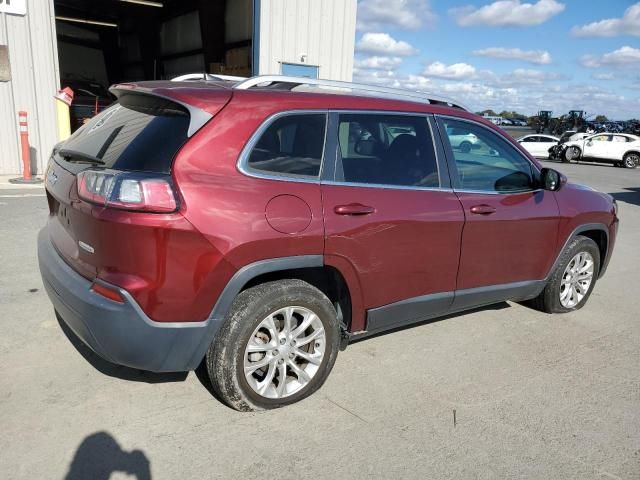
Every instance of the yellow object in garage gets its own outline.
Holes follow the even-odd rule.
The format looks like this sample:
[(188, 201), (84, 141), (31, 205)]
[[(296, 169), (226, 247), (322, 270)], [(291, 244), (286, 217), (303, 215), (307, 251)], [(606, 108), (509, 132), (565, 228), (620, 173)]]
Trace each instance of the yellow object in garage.
[(58, 129), (58, 140), (62, 141), (66, 139), (70, 136), (71, 132), (70, 123), (70, 107), (63, 101), (56, 99), (56, 109)]

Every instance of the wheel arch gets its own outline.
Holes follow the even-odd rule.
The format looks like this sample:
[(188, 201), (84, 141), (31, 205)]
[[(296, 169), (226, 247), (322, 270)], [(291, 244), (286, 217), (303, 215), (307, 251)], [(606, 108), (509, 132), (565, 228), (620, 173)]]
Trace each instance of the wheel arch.
[(601, 223), (590, 223), (580, 225), (571, 232), (558, 252), (555, 260), (545, 279), (546, 281), (550, 278), (556, 268), (565, 249), (577, 236), (583, 236), (592, 239), (598, 245), (600, 253), (600, 262), (601, 268), (599, 272), (599, 277), (603, 276), (605, 269), (601, 267), (607, 264), (607, 260), (609, 241), (609, 232), (607, 226)]

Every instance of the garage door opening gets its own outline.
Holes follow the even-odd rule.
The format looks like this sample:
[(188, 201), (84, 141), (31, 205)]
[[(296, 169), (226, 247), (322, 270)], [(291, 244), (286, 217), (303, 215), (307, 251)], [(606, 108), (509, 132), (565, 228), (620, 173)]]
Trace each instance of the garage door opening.
[(250, 77), (253, 71), (254, 23), (254, 0), (54, 0), (56, 22), (58, 55), (61, 87), (72, 87), (75, 95), (71, 110), (72, 131), (78, 128), (82, 122), (110, 104), (114, 100), (108, 91), (108, 85), (131, 81), (170, 79), (180, 75), (192, 73), (208, 73)]

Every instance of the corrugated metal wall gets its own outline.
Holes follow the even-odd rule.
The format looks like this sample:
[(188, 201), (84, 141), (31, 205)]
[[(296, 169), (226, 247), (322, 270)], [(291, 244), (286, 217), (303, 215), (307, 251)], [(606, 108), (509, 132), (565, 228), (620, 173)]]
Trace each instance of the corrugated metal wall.
[(32, 156), (32, 170), (37, 170), (37, 174), (42, 175), (50, 152), (57, 141), (56, 111), (53, 97), (59, 87), (58, 60), (53, 0), (27, 0), (27, 14), (23, 16), (0, 13), (0, 44), (8, 46), (11, 71), (11, 80), (7, 82), (0, 82), (0, 174), (17, 174), (22, 172), (17, 112), (24, 109), (28, 112), (29, 131)]
[[(259, 16), (259, 74), (281, 74), (280, 62), (314, 65), (319, 66), (319, 77), (326, 79), (351, 81), (353, 68), (356, 14), (356, 0), (260, 0), (256, 3), (260, 5)], [(301, 63), (301, 55), (306, 55), (305, 61)]]

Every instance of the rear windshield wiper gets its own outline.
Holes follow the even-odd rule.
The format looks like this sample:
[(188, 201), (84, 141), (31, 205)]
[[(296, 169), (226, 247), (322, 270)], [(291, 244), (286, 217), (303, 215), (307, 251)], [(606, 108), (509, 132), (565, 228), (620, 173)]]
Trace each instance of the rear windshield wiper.
[(75, 163), (87, 163), (94, 164), (103, 165), (106, 163), (99, 158), (85, 153), (72, 150), (62, 149), (57, 152), (62, 158), (68, 162)]

